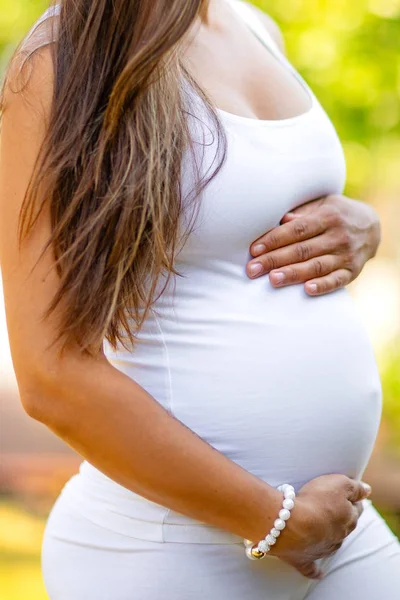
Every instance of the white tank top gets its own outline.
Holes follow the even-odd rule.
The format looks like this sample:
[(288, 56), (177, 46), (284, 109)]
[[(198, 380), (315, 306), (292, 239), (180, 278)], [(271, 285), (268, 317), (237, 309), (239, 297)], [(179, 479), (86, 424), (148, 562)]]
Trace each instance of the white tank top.
[[(350, 477), (360, 477), (370, 457), (379, 425), (381, 410), (381, 386), (373, 349), (347, 288), (315, 298), (305, 294), (303, 283), (274, 290), (267, 275), (251, 280), (245, 272), (250, 244), (269, 229), (278, 226), (283, 214), (307, 201), (330, 194), (342, 194), (345, 182), (345, 162), (342, 147), (332, 124), (312, 91), (276, 46), (253, 10), (238, 0), (232, 4), (269, 51), (309, 92), (312, 106), (305, 114), (282, 120), (256, 120), (217, 110), (227, 135), (227, 159), (221, 171), (203, 192), (196, 227), (176, 259), (176, 268), (182, 275), (164, 292), (139, 334), (137, 345), (131, 353), (119, 347), (115, 353), (105, 340), (104, 351), (112, 364), (147, 390), (163, 407), (221, 453), (273, 486), (290, 481), (297, 489), (313, 477), (329, 473), (343, 473)], [(167, 524), (185, 524), (197, 522), (147, 500), (117, 484), (84, 460), (79, 471), (66, 485), (75, 504), (89, 517), (123, 532), (128, 522), (152, 521), (155, 529), (153, 539), (162, 541)], [(216, 156), (211, 132), (205, 129), (211, 144), (200, 152), (205, 170)], [(187, 164), (182, 174), (184, 190), (193, 184)], [(194, 135), (201, 133), (194, 118)]]

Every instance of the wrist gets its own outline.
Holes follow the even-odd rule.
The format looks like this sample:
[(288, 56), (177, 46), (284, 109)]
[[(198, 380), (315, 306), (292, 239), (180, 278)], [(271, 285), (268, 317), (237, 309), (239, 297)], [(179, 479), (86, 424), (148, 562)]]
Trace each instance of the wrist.
[(258, 496), (259, 501), (253, 511), (252, 518), (248, 522), (246, 530), (248, 533), (245, 538), (253, 541), (256, 543), (264, 538), (273, 526), (273, 524), (278, 515), (279, 511), (282, 507), (282, 493), (275, 488), (265, 483), (265, 486)]
[(260, 540), (255, 542), (251, 538), (244, 539), (245, 551), (247, 557), (252, 560), (264, 558), (274, 547), (282, 534), (286, 528), (287, 522), (290, 520), (292, 511), (294, 508), (296, 495), (294, 487), (290, 484), (286, 483), (281, 485), (277, 488), (280, 498), (278, 513), (274, 513), (276, 517), (272, 524), (270, 520), (270, 527)]
[(286, 554), (286, 551), (301, 546), (305, 539), (310, 540), (313, 534), (312, 521), (313, 523), (313, 517), (307, 505), (303, 499), (296, 497), (295, 505), (291, 512), (291, 516), (286, 525), (283, 535), (279, 536), (276, 544), (271, 549), (270, 553), (275, 556), (281, 556)]

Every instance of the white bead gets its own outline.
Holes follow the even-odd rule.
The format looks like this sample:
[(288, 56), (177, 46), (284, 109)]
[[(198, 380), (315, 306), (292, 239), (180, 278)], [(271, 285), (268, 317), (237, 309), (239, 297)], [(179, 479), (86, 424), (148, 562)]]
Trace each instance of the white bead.
[(274, 523), (274, 527), (279, 530), (283, 530), (284, 529), (286, 525), (285, 521), (279, 518), (277, 519), (276, 519)]
[(274, 522), (274, 526), (266, 537), (255, 546), (253, 544), (250, 540), (244, 540), (245, 550), (247, 557), (254, 560), (262, 558), (270, 551), (272, 546), (276, 543), (276, 539), (280, 536), (282, 530), (284, 530), (286, 526), (286, 522), (291, 516), (291, 511), (294, 507), (295, 503), (294, 502), (296, 495), (294, 487), (290, 484), (285, 483), (276, 488), (283, 494), (282, 508), (279, 512), (279, 517)]
[(270, 534), (271, 535), (276, 538), (280, 537), (281, 531), (275, 528), (275, 527), (271, 529)]
[(268, 534), (265, 539), (265, 540), (268, 544), (270, 546), (274, 545), (276, 542), (276, 538), (270, 534)]
[(294, 490), (294, 487), (290, 484), (283, 484), (283, 487), (282, 485), (283, 490), (281, 491), (285, 491)]
[(279, 512), (279, 518), (283, 520), (283, 521), (287, 521), (290, 518), (291, 514), (289, 510), (285, 509), (281, 509)]
[(294, 500), (296, 496), (295, 491), (291, 490), (287, 490), (289, 491), (285, 491), (284, 494), (285, 499), (289, 499)]
[(265, 553), (269, 552), (270, 548), (270, 546), (266, 540), (263, 540), (258, 543), (258, 550)]

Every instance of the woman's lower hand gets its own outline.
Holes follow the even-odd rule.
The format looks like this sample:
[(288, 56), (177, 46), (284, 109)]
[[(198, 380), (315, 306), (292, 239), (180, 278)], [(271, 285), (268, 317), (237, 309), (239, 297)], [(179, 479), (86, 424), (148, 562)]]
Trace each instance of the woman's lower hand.
[[(368, 204), (338, 195), (333, 195), (303, 204), (284, 216), (280, 225), (253, 242), (250, 247), (250, 253), (254, 258), (246, 265), (247, 274), (253, 278), (269, 273), (271, 284), (276, 288), (305, 282), (305, 291), (313, 296), (327, 293), (347, 285), (359, 275), (366, 262), (376, 254), (380, 241), (380, 227), (379, 218), (375, 210)], [(258, 272), (252, 272), (257, 263), (261, 265)]]
[(330, 556), (338, 550), (347, 536), (355, 529), (363, 509), (361, 501), (370, 495), (371, 489), (367, 484), (349, 478), (343, 475), (323, 475), (312, 480), (302, 487), (297, 494), (295, 506), (283, 532), (278, 538), (276, 544), (271, 547), (270, 554), (276, 556), (295, 567), (303, 575), (312, 579), (320, 579), (323, 575), (320, 568), (315, 561)]

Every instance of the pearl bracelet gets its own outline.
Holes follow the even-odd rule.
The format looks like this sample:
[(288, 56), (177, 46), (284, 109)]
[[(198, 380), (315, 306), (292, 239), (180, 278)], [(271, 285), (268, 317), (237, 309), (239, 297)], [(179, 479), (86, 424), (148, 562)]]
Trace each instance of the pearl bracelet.
[(279, 512), (279, 516), (275, 521), (273, 527), (263, 540), (261, 540), (258, 544), (244, 538), (245, 552), (246, 556), (251, 560), (255, 560), (264, 558), (274, 544), (281, 533), (286, 526), (286, 521), (291, 517), (291, 511), (294, 507), (296, 494), (293, 486), (289, 484), (282, 484), (277, 489), (283, 493), (284, 500), (283, 498), (282, 508)]

